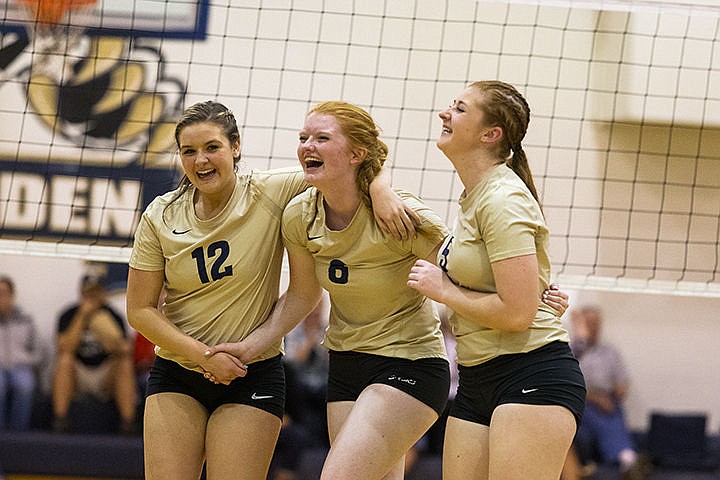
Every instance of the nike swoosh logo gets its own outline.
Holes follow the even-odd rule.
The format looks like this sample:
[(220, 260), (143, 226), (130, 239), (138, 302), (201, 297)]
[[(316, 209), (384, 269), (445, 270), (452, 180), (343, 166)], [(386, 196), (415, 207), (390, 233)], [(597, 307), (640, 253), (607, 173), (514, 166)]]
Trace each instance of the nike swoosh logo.
[(534, 392), (540, 389), (537, 388), (527, 389), (522, 388), (521, 393), (525, 394)]
[(257, 393), (253, 393), (251, 396), (251, 399), (256, 400), (269, 399), (274, 397), (271, 395), (258, 395)]
[(320, 235), (318, 236), (309, 236), (306, 238), (310, 241), (324, 237), (322, 236), (324, 235)]
[(191, 231), (191, 229), (186, 230), (182, 231), (177, 231), (175, 228), (174, 230), (173, 228), (172, 233), (176, 235), (181, 235), (187, 233)]

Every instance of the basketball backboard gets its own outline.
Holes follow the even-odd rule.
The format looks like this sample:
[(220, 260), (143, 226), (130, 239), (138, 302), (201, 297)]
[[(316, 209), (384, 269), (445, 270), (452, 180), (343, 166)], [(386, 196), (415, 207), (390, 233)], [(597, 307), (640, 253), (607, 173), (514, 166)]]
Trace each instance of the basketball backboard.
[(31, 25), (35, 23), (39, 9), (59, 24), (80, 27), (90, 34), (133, 36), (158, 36), (166, 38), (204, 38), (206, 33), (208, 0), (0, 0), (0, 27), (6, 30)]

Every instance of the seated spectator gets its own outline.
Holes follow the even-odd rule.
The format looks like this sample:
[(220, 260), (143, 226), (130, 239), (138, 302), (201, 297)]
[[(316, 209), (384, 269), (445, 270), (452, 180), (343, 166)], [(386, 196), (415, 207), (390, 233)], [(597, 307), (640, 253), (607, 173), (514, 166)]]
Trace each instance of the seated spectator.
[(37, 380), (35, 368), (41, 358), (34, 320), (15, 305), (15, 285), (9, 277), (3, 276), (0, 279), (0, 430), (22, 431), (29, 429), (33, 402)]
[(133, 354), (133, 363), (139, 392), (144, 396), (150, 369), (155, 359), (154, 345), (139, 332), (135, 332)]
[(446, 424), (449, 412), (455, 399), (459, 381), (458, 372), (456, 348), (456, 341), (450, 321), (451, 313), (444, 304), (437, 303), (435, 304), (441, 323), (441, 328), (448, 357), (450, 368), (450, 386), (448, 400), (446, 407), (443, 413), (425, 435), (427, 442), (427, 453), (441, 456), (443, 444)]
[[(133, 363), (135, 370), (136, 380), (140, 397), (141, 398), (140, 405), (141, 410), (144, 410), (144, 399), (146, 395), (146, 391), (150, 370), (156, 358), (155, 349), (155, 345), (151, 342), (143, 335), (139, 331), (134, 331)], [(163, 308), (167, 293), (163, 288), (158, 303), (159, 309)]]
[(580, 480), (584, 478), (592, 477), (596, 471), (596, 464), (592, 462), (583, 463), (580, 458), (574, 444), (573, 444), (568, 451), (561, 475), (560, 480)]
[(74, 396), (81, 393), (90, 394), (103, 401), (114, 400), (121, 418), (120, 433), (131, 434), (138, 430), (136, 419), (137, 392), (131, 345), (128, 338), (124, 321), (116, 311), (107, 304), (107, 294), (104, 276), (88, 275), (82, 278), (79, 302), (63, 312), (59, 318), (56, 341), (57, 353), (52, 395), (53, 401), (53, 431), (67, 432), (72, 430), (68, 417), (71, 402)]
[(576, 452), (580, 460), (586, 459), (591, 452), (598, 451), (602, 462), (618, 464), (625, 480), (637, 480), (646, 478), (649, 471), (649, 462), (638, 453), (632, 437), (626, 425), (622, 403), (629, 387), (629, 379), (625, 365), (619, 352), (615, 347), (601, 340), (601, 332), (602, 318), (600, 309), (594, 306), (585, 306), (574, 311), (571, 318), (572, 326), (572, 336), (571, 347), (580, 364), (586, 383), (587, 390), (586, 405), (582, 423), (577, 431), (571, 456)]
[(413, 471), (420, 457), (425, 454), (434, 455), (442, 455), (442, 450), (447, 419), (456, 395), (459, 380), (458, 373), (456, 349), (456, 342), (450, 321), (450, 312), (444, 304), (435, 303), (435, 307), (438, 313), (441, 323), (441, 329), (447, 353), (450, 370), (450, 384), (448, 401), (442, 414), (417, 443), (406, 453), (405, 462), (405, 473), (406, 477), (412, 476)]
[(315, 444), (321, 446), (328, 446), (326, 416), (326, 394), (329, 356), (327, 350), (322, 344), (329, 318), (329, 298), (325, 293), (321, 301), (302, 323), (292, 330), (285, 339), (285, 354), (284, 361), (286, 376), (288, 402), (286, 409), (293, 420), (305, 426), (308, 430)]
[(285, 339), (285, 355), (283, 359), (287, 388), (286, 412), (272, 462), (269, 478), (273, 480), (294, 480), (297, 476), (297, 471), (303, 452), (308, 449), (319, 448), (329, 448), (325, 407), (328, 367), (328, 353), (321, 343), (328, 323), (329, 299), (324, 294), (322, 300), (303, 322), (294, 328)]

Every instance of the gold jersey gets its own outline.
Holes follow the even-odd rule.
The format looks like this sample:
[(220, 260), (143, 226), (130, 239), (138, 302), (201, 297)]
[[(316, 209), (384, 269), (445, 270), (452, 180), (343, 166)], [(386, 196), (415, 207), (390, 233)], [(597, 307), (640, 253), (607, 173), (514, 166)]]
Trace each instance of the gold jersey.
[(516, 333), (483, 327), (455, 313), (450, 317), (457, 340), (458, 363), (465, 366), (477, 365), (500, 355), (527, 352), (556, 340), (569, 341), (569, 336), (552, 308), (541, 302), (540, 295), (547, 288), (550, 277), (550, 262), (548, 253), (549, 235), (540, 207), (521, 179), (507, 165), (502, 164), (489, 173), (487, 177), (469, 192), (464, 192), (459, 201), (460, 208), (453, 232), (445, 241), (438, 255), (438, 263), (457, 285), (480, 292), (497, 293), (490, 263), (510, 258), (531, 254), (536, 254), (539, 269), (538, 288), (538, 309), (533, 323), (528, 330)]
[(291, 201), (283, 214), (283, 235), (287, 250), (305, 249), (311, 253), (315, 260), (317, 279), (330, 296), (331, 306), (329, 325), (323, 343), (329, 349), (341, 351), (354, 351), (413, 360), (421, 358), (446, 358), (440, 323), (431, 301), (406, 285), (408, 275), (413, 264), (419, 258), (427, 258), (447, 234), (447, 228), (439, 217), (408, 192), (398, 192), (408, 206), (423, 219), (416, 238), (400, 241), (381, 231), (370, 209), (361, 205), (349, 225), (344, 230), (334, 231), (326, 227), (322, 194), (313, 187)]
[[(267, 319), (278, 299), (283, 251), (280, 230), (283, 210), (290, 200), (308, 187), (299, 168), (292, 168), (238, 175), (235, 189), (227, 205), (220, 214), (210, 220), (200, 220), (195, 214), (192, 199), (196, 189), (192, 186), (179, 198), (171, 203), (177, 192), (169, 192), (155, 199), (145, 210), (135, 234), (135, 240), (129, 264), (136, 269), (150, 271), (164, 270), (167, 295), (163, 307), (166, 317), (186, 334), (211, 346), (219, 343), (240, 341)], [(192, 369), (200, 371), (198, 366), (170, 351), (157, 349), (157, 355)], [(254, 361), (265, 360), (281, 352), (280, 340)]]

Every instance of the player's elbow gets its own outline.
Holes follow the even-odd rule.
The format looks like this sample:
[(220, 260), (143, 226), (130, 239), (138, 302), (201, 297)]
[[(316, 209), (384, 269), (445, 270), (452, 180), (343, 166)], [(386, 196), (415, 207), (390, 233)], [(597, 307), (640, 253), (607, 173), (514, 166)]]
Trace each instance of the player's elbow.
[(504, 330), (514, 333), (522, 333), (529, 329), (532, 325), (535, 318), (534, 311), (514, 311), (507, 316)]
[(126, 313), (128, 324), (134, 329), (138, 331), (143, 331), (144, 324), (143, 320), (145, 317), (144, 313), (146, 309), (150, 309), (150, 307), (143, 307), (133, 306), (128, 304), (126, 308)]

